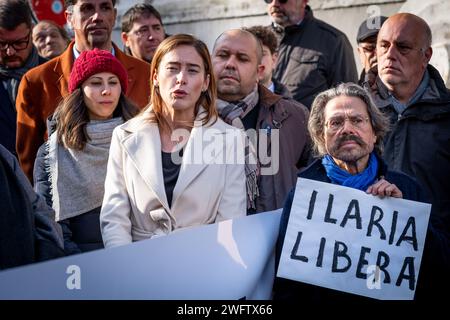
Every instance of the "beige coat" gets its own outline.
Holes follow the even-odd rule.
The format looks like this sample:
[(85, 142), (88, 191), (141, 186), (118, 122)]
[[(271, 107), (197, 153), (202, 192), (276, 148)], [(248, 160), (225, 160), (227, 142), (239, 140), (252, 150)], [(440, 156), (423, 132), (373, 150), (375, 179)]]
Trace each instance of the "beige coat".
[[(219, 143), (234, 135), (242, 138), (241, 132), (219, 120), (210, 127), (195, 126), (192, 130), (184, 152), (179, 174), (173, 193), (173, 200), (171, 208), (167, 201), (162, 170), (160, 135), (157, 125), (145, 119), (149, 114), (145, 113), (114, 129), (105, 184), (105, 193), (100, 218), (102, 235), (105, 247), (114, 247), (149, 238), (156, 235), (166, 234), (176, 229), (191, 226), (207, 224), (246, 215), (246, 194), (244, 160), (225, 164), (224, 155), (235, 157), (237, 151), (243, 154), (243, 145), (238, 143)], [(203, 153), (203, 160), (192, 163), (188, 160)], [(212, 146), (211, 141), (214, 141), (216, 153), (211, 157), (204, 156), (211, 154)]]

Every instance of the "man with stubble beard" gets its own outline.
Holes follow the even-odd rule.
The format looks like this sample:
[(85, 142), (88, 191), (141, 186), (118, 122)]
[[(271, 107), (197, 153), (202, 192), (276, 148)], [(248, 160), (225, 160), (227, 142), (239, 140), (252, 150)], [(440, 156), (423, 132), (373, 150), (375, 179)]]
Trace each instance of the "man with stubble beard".
[(309, 159), (309, 138), (306, 127), (308, 116), (307, 108), (291, 99), (287, 99), (275, 94), (257, 81), (265, 69), (262, 63), (262, 47), (260, 41), (250, 32), (240, 29), (233, 29), (224, 32), (216, 39), (213, 50), (212, 59), (217, 84), (218, 98), (217, 105), (220, 117), (226, 122), (247, 132), (251, 138), (250, 132), (256, 132), (256, 139), (250, 141), (246, 151), (247, 201), (247, 213), (251, 214), (281, 208), (290, 189), (295, 185), (299, 168), (306, 166)]

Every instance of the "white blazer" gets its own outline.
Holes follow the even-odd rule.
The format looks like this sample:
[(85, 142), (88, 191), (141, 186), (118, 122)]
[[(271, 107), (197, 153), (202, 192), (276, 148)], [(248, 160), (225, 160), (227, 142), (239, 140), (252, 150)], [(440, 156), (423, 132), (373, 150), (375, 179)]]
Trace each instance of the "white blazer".
[[(147, 112), (114, 129), (112, 140), (105, 183), (105, 192), (100, 216), (101, 230), (105, 247), (113, 247), (149, 238), (156, 235), (166, 234), (178, 228), (213, 223), (218, 221), (246, 215), (246, 188), (245, 184), (244, 149), (242, 142), (242, 132), (219, 119), (211, 126), (194, 126), (184, 151), (178, 178), (173, 193), (172, 207), (169, 207), (166, 195), (162, 168), (161, 147), (158, 125), (149, 122)], [(226, 158), (240, 158), (226, 162)], [(197, 161), (191, 161), (196, 157)]]

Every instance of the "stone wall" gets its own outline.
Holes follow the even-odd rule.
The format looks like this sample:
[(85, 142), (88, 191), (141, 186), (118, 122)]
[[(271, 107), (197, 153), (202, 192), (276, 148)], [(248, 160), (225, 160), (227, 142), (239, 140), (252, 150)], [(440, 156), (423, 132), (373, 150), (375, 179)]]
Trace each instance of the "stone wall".
[[(156, 0), (150, 1), (161, 14), (168, 33), (189, 33), (195, 35), (204, 41), (210, 49), (218, 35), (225, 30), (244, 26), (261, 25), (267, 25), (271, 23), (266, 11), (266, 3), (262, 0)], [(397, 12), (405, 0), (311, 0), (308, 2), (314, 11), (314, 15), (346, 33), (354, 47), (355, 59), (356, 57), (356, 32), (359, 25), (364, 19), (373, 14), (374, 10), (379, 10), (380, 14), (389, 15)], [(113, 38), (116, 43), (120, 43), (120, 16), (136, 1), (126, 0), (119, 0), (117, 5), (118, 11), (118, 20)], [(357, 66), (360, 71), (358, 59)], [(369, 7), (374, 5), (378, 7)]]
[[(316, 17), (323, 20), (344, 32), (348, 37), (353, 46), (358, 69), (361, 69), (356, 50), (356, 34), (359, 24), (366, 18), (375, 14), (380, 14), (388, 16), (398, 12), (412, 12), (424, 18), (431, 26), (433, 33), (434, 54), (432, 61), (433, 65), (437, 66), (444, 78), (450, 82), (449, 64), (450, 40), (450, 0), (433, 0), (429, 1), (415, 0), (310, 0), (309, 4), (312, 8)], [(190, 33), (200, 38), (211, 48), (218, 35), (225, 30), (232, 28), (238, 28), (242, 26), (263, 25), (268, 25), (270, 20), (266, 12), (266, 3), (262, 0), (154, 0), (150, 2), (160, 11), (168, 33)], [(120, 44), (120, 19), (125, 10), (136, 2), (131, 0), (118, 0), (118, 21), (113, 36), (115, 42)]]

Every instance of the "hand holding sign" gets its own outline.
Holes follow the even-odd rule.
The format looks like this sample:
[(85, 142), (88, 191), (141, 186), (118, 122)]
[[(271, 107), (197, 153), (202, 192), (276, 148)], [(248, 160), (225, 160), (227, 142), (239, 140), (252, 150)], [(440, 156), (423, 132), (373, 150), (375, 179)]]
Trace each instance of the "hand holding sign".
[(398, 198), (402, 198), (403, 195), (400, 189), (394, 184), (390, 183), (383, 178), (382, 178), (368, 188), (366, 192), (370, 194), (379, 196), (382, 198), (385, 196), (393, 197)]

